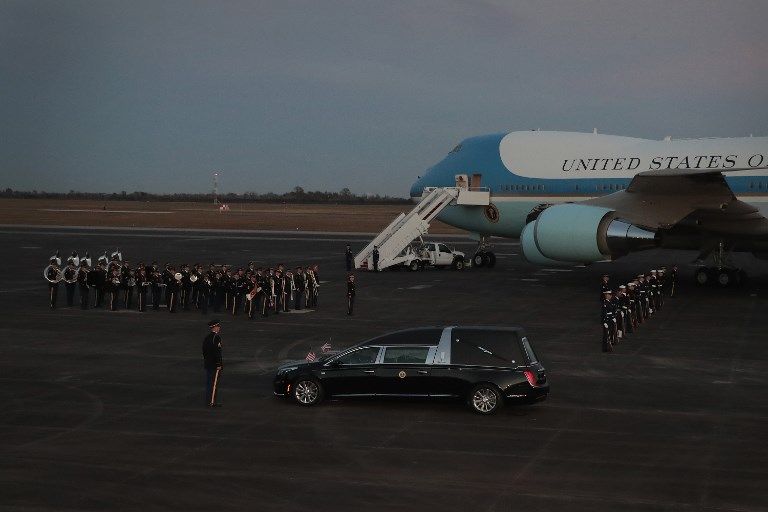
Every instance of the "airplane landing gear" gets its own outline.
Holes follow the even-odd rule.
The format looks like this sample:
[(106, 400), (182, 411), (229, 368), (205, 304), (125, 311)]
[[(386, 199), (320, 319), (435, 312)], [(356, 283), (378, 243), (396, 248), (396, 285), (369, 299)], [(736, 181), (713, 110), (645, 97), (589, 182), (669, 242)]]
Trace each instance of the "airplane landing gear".
[(496, 263), (496, 255), (490, 250), (492, 247), (488, 242), (489, 237), (484, 235), (480, 235), (478, 246), (472, 259), (472, 265), (475, 267), (479, 267), (486, 266), (490, 268), (494, 267)]
[(700, 266), (695, 273), (695, 280), (698, 285), (704, 285), (715, 284), (721, 287), (737, 286), (743, 284), (747, 278), (746, 272), (742, 269), (737, 268), (733, 266), (730, 257), (730, 251), (726, 249), (724, 242), (720, 241), (716, 249), (709, 254), (713, 260), (714, 266)]

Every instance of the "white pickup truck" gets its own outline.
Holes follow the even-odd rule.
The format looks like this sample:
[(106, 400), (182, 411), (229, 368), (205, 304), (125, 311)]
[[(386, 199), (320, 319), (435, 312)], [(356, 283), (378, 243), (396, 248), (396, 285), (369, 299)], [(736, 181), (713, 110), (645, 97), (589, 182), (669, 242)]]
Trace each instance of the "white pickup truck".
[(444, 243), (438, 242), (429, 242), (422, 245), (408, 245), (395, 259), (396, 265), (405, 267), (413, 271), (420, 270), (428, 266), (439, 268), (444, 268), (451, 267), (457, 270), (461, 270), (466, 267), (465, 255), (463, 252), (457, 251), (450, 248)]

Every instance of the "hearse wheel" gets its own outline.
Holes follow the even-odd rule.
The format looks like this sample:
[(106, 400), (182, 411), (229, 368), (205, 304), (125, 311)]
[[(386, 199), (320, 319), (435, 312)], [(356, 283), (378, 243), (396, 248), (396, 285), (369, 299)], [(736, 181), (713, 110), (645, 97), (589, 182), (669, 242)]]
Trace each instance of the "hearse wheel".
[(312, 378), (300, 378), (294, 383), (293, 390), (293, 397), (300, 405), (307, 406), (312, 406), (321, 402), (323, 398), (324, 394), (322, 386), (318, 381)]
[(503, 400), (501, 394), (495, 386), (491, 384), (479, 384), (472, 389), (468, 396), (468, 402), (473, 411), (479, 414), (489, 415), (495, 413), (503, 404)]

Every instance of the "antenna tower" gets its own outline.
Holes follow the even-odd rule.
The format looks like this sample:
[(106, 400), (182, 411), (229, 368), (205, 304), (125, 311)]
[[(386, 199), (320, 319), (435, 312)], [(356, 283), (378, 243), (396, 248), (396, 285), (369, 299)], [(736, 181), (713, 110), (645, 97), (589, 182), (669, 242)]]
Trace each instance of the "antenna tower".
[(213, 204), (218, 204), (218, 172), (214, 172), (213, 175)]

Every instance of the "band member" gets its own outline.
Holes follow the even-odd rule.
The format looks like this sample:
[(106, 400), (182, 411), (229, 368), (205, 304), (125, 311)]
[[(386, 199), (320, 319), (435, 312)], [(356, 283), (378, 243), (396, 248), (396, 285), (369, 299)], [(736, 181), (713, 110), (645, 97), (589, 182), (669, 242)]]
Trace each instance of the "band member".
[(348, 272), (352, 270), (354, 259), (350, 244), (346, 245), (345, 259), (346, 265), (346, 269)]
[(260, 300), (261, 294), (261, 287), (259, 282), (257, 274), (251, 276), (250, 281), (250, 290), (246, 296), (247, 300), (247, 311), (249, 319), (252, 319), (256, 310), (256, 303)]
[(197, 307), (201, 310), (203, 314), (207, 314), (212, 286), (210, 277), (207, 273), (203, 274), (201, 271), (195, 284), (197, 285), (196, 290), (197, 290), (196, 301)]
[(179, 298), (178, 300), (180, 286), (180, 282), (182, 277), (180, 273), (175, 272), (175, 268), (172, 266), (169, 267), (164, 275), (164, 280), (166, 285), (167, 307), (170, 314), (176, 312), (176, 308)]
[(212, 291), (213, 299), (213, 308), (214, 312), (218, 313), (220, 311), (221, 305), (225, 302), (227, 293), (225, 284), (224, 280), (224, 276), (222, 272), (216, 272), (215, 277), (213, 284), (213, 293)]
[(80, 301), (81, 309), (88, 309), (89, 305), (89, 298), (90, 292), (88, 279), (89, 271), (87, 262), (84, 258), (80, 263), (77, 280), (79, 289)]
[(151, 286), (151, 281), (147, 273), (146, 268), (143, 264), (139, 264), (138, 270), (135, 278), (136, 282), (136, 286), (138, 306), (138, 312), (144, 312), (146, 309), (147, 289)]
[(191, 294), (191, 288), (190, 273), (189, 268), (187, 264), (182, 264), (180, 271), (182, 277), (179, 283), (180, 289), (179, 293), (179, 297), (180, 303), (184, 310), (187, 311), (189, 310), (189, 306)]
[(320, 285), (319, 270), (319, 265), (315, 264), (312, 266), (313, 278), (314, 286), (312, 292), (313, 296), (312, 297), (312, 302), (315, 309), (318, 307), (319, 289)]
[(63, 278), (65, 285), (67, 306), (72, 308), (74, 300), (74, 295), (78, 278), (78, 269), (75, 264), (73, 259), (68, 259), (68, 263), (63, 272)]
[(279, 268), (275, 270), (274, 281), (274, 291), (275, 295), (274, 304), (274, 311), (277, 315), (283, 308), (284, 296), (283, 288), (285, 283), (285, 281), (282, 270)]
[(55, 309), (56, 305), (58, 290), (58, 282), (60, 279), (61, 272), (55, 255), (50, 260), (49, 266), (45, 269), (45, 277), (48, 282), (49, 294), (49, 303), (51, 309)]
[(231, 307), (232, 295), (232, 282), (233, 278), (231, 270), (225, 265), (222, 268), (222, 281), (224, 293), (224, 306), (225, 310), (229, 311)]
[[(126, 264), (124, 268), (121, 285), (123, 290), (124, 298), (124, 302), (126, 309), (131, 309), (133, 300), (134, 292), (137, 287), (136, 272)], [(127, 272), (124, 270), (127, 269)]]
[(295, 298), (294, 309), (301, 310), (306, 288), (306, 279), (302, 266), (297, 267), (294, 275), (295, 293)]
[(158, 310), (160, 304), (163, 280), (162, 279), (162, 275), (156, 262), (152, 262), (150, 269), (147, 273), (147, 276), (151, 283), (151, 289), (153, 310)]
[(95, 308), (101, 307), (103, 299), (104, 286), (106, 279), (106, 273), (103, 264), (97, 263), (96, 267), (89, 271), (87, 276), (89, 289), (93, 292), (94, 296), (93, 303)]
[(219, 320), (211, 320), (208, 324), (210, 331), (203, 342), (202, 347), (203, 362), (206, 373), (206, 402), (208, 407), (216, 407), (222, 405), (217, 402), (217, 396), (220, 377), (223, 368), (222, 351), (222, 340), (220, 334), (221, 326)]
[(191, 283), (191, 293), (190, 302), (196, 309), (200, 309), (199, 298), (199, 288), (202, 283), (203, 274), (201, 265), (196, 263), (193, 267), (190, 273), (189, 279)]
[(62, 260), (61, 262), (60, 252), (61, 251), (57, 250), (54, 255), (52, 255), (50, 259), (55, 262), (57, 267), (61, 268)]
[(231, 301), (232, 305), (231, 313), (234, 317), (240, 308), (250, 283), (246, 282), (244, 269), (240, 268), (233, 276), (231, 283), (232, 295)]
[(355, 281), (355, 277), (353, 274), (349, 274), (347, 280), (347, 293), (346, 291), (347, 299), (347, 315), (353, 315), (354, 301), (356, 292)]
[(285, 296), (284, 309), (285, 312), (289, 311), (294, 304), (294, 296), (296, 291), (293, 273), (291, 270), (286, 270), (285, 275), (285, 281), (284, 292)]
[(120, 288), (121, 288), (121, 277), (119, 269), (113, 266), (112, 270), (107, 283), (107, 291), (109, 298), (109, 307), (111, 311), (116, 311), (118, 308)]
[(71, 255), (67, 258), (68, 265), (70, 261), (74, 264), (75, 268), (79, 268), (80, 263), (80, 259), (78, 255), (77, 251), (72, 251)]
[(677, 291), (678, 283), (678, 269), (677, 265), (673, 265), (670, 274), (668, 278), (669, 288), (669, 296), (674, 298)]

